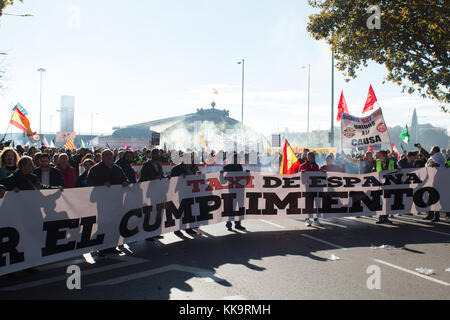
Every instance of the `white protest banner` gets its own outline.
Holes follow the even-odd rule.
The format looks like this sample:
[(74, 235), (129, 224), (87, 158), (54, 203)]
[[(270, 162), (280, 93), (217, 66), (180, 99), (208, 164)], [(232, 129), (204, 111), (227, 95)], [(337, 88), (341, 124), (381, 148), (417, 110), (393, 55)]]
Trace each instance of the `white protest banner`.
[(385, 143), (391, 145), (388, 129), (383, 117), (382, 110), (378, 109), (369, 116), (360, 118), (347, 114), (342, 114), (342, 118), (341, 131), (343, 146), (344, 149), (354, 149), (360, 147), (368, 147), (369, 145), (373, 145)]
[(286, 175), (240, 172), (197, 175), (134, 184), (125, 188), (121, 186), (67, 189), (62, 192), (58, 190), (7, 192), (0, 202), (0, 275), (77, 256), (90, 252), (142, 240), (154, 236), (179, 230), (231, 220), (254, 219), (276, 219), (318, 217), (336, 217), (413, 213), (431, 210), (450, 212), (450, 192), (448, 185), (450, 170), (445, 168), (424, 168), (387, 172), (380, 172), (363, 175), (340, 173), (305, 172), (294, 175)]

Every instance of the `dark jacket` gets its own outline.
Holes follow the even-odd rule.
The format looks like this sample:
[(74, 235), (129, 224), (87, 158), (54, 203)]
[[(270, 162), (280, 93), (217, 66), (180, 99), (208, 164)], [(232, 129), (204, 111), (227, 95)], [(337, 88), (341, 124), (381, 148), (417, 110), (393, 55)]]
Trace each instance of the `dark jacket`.
[(375, 160), (371, 161), (367, 160), (361, 160), (360, 163), (360, 173), (363, 174), (370, 173), (376, 171), (376, 162)]
[(196, 174), (199, 170), (198, 166), (195, 164), (187, 164), (181, 163), (181, 164), (174, 167), (171, 171), (171, 177), (181, 176), (182, 175), (191, 175)]
[(415, 168), (415, 162), (409, 163), (406, 157), (404, 158), (399, 161), (398, 160), (398, 165), (401, 169), (414, 168)]
[(130, 164), (125, 162), (125, 160), (124, 159), (120, 159), (116, 161), (116, 165), (120, 166), (128, 179), (130, 183), (136, 183), (136, 174), (134, 170)]
[(17, 167), (15, 166), (13, 167), (0, 167), (0, 179), (6, 178), (7, 177), (17, 169)]
[[(159, 162), (152, 163), (150, 160), (143, 165), (140, 176), (139, 182), (150, 181), (158, 179), (164, 178), (164, 173), (162, 168)], [(156, 170), (155, 168), (153, 164), (157, 165), (156, 166)]]
[[(60, 170), (56, 169), (57, 168), (50, 167), (49, 171), (49, 180), (50, 186), (60, 186), (64, 187), (64, 183)], [(41, 183), (42, 183), (42, 169), (38, 167), (39, 168), (34, 169), (33, 172), (38, 178)]]
[(122, 169), (118, 166), (114, 164), (112, 168), (108, 168), (102, 161), (94, 166), (90, 169), (87, 178), (87, 182), (89, 186), (102, 186), (108, 182), (112, 185), (120, 185), (124, 182), (128, 182), (128, 180)]
[(9, 176), (1, 180), (0, 183), (5, 186), (6, 190), (11, 191), (16, 187), (21, 190), (30, 190), (51, 189), (55, 189), (55, 187), (45, 186), (41, 184), (38, 178), (35, 174), (26, 175), (22, 174), (18, 169)]

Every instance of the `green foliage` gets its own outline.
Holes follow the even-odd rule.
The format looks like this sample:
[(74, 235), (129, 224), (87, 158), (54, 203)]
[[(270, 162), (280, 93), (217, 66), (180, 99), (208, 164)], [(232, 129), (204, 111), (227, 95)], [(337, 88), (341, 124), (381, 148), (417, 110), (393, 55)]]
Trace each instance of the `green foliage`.
[[(0, 0), (0, 17), (2, 13), (4, 8), (9, 5), (13, 5), (14, 4), (14, 0)], [(23, 0), (18, 0), (21, 2), (23, 2)]]
[[(321, 13), (310, 15), (307, 31), (317, 40), (325, 39), (331, 46), (336, 58), (338, 70), (343, 71), (347, 81), (356, 78), (357, 70), (367, 66), (367, 62), (371, 60), (386, 66), (388, 72), (386, 80), (402, 86), (403, 90), (411, 94), (417, 91), (422, 97), (435, 99), (444, 104), (448, 104), (450, 99), (450, 76), (449, 72), (450, 60), (449, 50), (450, 28), (448, 21), (450, 14), (450, 10), (445, 0), (376, 0), (368, 2), (364, 1), (332, 0), (309, 0), (309, 4), (314, 8), (319, 9)], [(370, 5), (377, 5), (381, 11), (381, 29), (369, 29), (366, 22), (372, 14), (365, 11)], [(440, 106), (444, 112), (449, 112), (445, 106)]]

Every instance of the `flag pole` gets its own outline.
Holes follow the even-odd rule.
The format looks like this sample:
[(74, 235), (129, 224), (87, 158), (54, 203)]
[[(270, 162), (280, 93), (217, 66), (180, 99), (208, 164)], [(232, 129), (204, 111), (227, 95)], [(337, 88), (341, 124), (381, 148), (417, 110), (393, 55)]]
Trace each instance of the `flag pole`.
[(7, 133), (11, 123), (12, 117), (14, 113), (14, 107), (10, 117), (10, 122), (9, 120), (8, 125), (5, 133), (1, 141), (4, 141), (6, 137)]

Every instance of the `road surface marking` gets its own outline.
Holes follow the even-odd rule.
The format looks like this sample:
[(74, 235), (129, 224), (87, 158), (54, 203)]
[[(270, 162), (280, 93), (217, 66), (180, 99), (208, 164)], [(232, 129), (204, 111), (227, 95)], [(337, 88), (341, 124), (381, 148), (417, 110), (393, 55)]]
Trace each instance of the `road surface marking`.
[(281, 229), (286, 229), (285, 227), (271, 222), (266, 220), (261, 219), (257, 219), (260, 221), (273, 226), (277, 227)]
[(302, 236), (318, 241), (331, 246), (339, 249), (345, 250), (347, 249), (339, 245), (323, 240), (309, 235), (303, 234), (302, 235)]
[(448, 233), (442, 232), (431, 230), (426, 229), (422, 228), (419, 229), (421, 230), (434, 233), (443, 235), (450, 236), (450, 234)]
[(327, 219), (320, 219), (320, 221), (325, 223), (328, 224), (336, 226), (342, 228), (347, 228), (347, 226), (336, 224), (331, 222)]
[(377, 262), (378, 262), (399, 270), (403, 271), (422, 278), (441, 284), (441, 285), (450, 286), (450, 284), (440, 280), (436, 279), (433, 278), (408, 269), (403, 268), (399, 266), (394, 265), (384, 261), (376, 259), (373, 260)]
[(158, 268), (138, 273), (130, 274), (105, 281), (94, 283), (87, 286), (97, 286), (114, 285), (119, 284), (130, 281), (148, 277), (162, 273), (170, 271), (181, 271), (194, 274), (201, 278), (205, 278), (207, 281), (211, 279), (217, 283), (223, 282), (223, 280), (215, 276), (215, 272), (211, 270), (193, 267), (175, 264), (165, 266)]
[(247, 300), (246, 298), (239, 295), (234, 295), (236, 296), (231, 296), (223, 297), (222, 301), (223, 300)]
[[(125, 261), (124, 262), (102, 267), (97, 268), (90, 270), (81, 270), (82, 276), (96, 274), (96, 273), (105, 272), (115, 269), (117, 269), (134, 265), (146, 262), (148, 262), (148, 260), (126, 256), (127, 257), (119, 257), (113, 260)], [(35, 281), (20, 284), (7, 287), (0, 288), (1, 291), (13, 291), (26, 289), (60, 281), (65, 281), (68, 277), (67, 273), (63, 275), (54, 277)]]
[(94, 264), (96, 263), (94, 259), (91, 254), (92, 253), (85, 253), (87, 254), (83, 254), (83, 256), (85, 260), (88, 264)]

